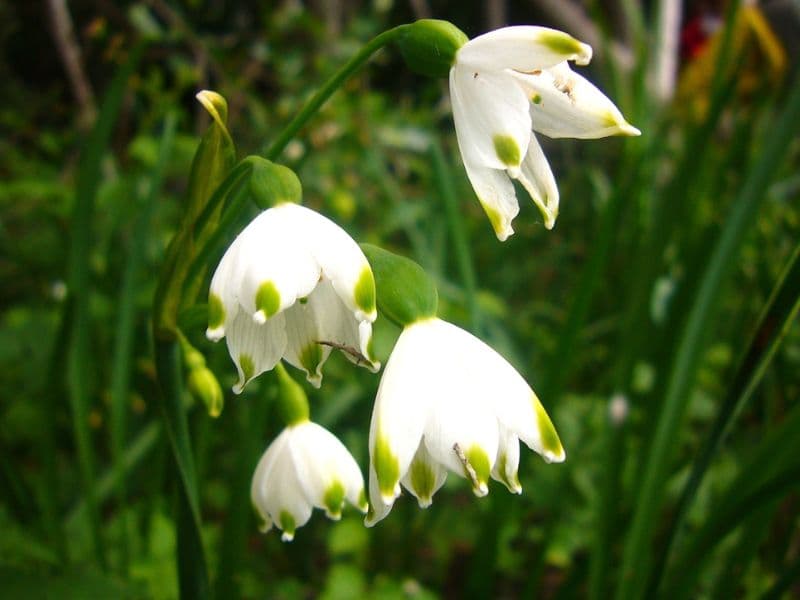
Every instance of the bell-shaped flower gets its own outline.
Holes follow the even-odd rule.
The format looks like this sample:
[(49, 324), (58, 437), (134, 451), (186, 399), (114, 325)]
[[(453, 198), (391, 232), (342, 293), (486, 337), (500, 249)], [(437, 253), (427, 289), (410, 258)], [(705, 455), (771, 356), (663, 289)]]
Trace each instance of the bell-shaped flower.
[(281, 358), (306, 372), (308, 380), (318, 388), (322, 379), (321, 368), (333, 348), (338, 348), (353, 362), (377, 371), (380, 364), (371, 358), (372, 324), (376, 317), (374, 278), (368, 262), (356, 242), (340, 227), (322, 215), (300, 205), (285, 203), (264, 211), (241, 232), (225, 253), (212, 279), (209, 297), (209, 323), (206, 336), (214, 342), (226, 336), (229, 352), (238, 370), (239, 380), (233, 390), (239, 394), (246, 383), (261, 373), (273, 368)]
[(296, 529), (309, 521), (313, 507), (323, 508), (330, 519), (339, 520), (345, 499), (362, 512), (366, 512), (367, 506), (362, 475), (357, 463), (347, 449), (336, 436), (317, 424), (306, 420), (286, 427), (267, 449), (258, 463), (251, 485), (251, 497), (252, 503), (262, 520), (261, 531), (266, 532), (274, 525), (282, 530), (282, 539), (289, 542), (293, 539)]
[(613, 135), (640, 135), (639, 130), (628, 124), (616, 106), (588, 80), (570, 69), (568, 60), (580, 65), (587, 65), (592, 55), (591, 47), (560, 31), (536, 26), (514, 26), (493, 31), (472, 39), (458, 49), (454, 63), (449, 72), (449, 86), (458, 144), (469, 179), (499, 239), (504, 240), (513, 233), (511, 222), (520, 210), (512, 179), (520, 181), (542, 214), (546, 228), (552, 229), (558, 214), (559, 195), (554, 176), (533, 131), (539, 132), (551, 138), (598, 138)]
[(427, 318), (405, 326), (384, 369), (373, 411), (369, 436), (370, 459), (369, 485), (370, 507), (367, 524), (372, 525), (388, 513), (400, 491), (401, 484), (417, 498), (421, 507), (427, 507), (450, 471), (468, 479), (476, 495), (483, 496), (488, 492), (488, 479), (501, 481), (511, 492), (522, 493), (517, 474), (519, 460), (519, 439), (550, 463), (565, 460), (565, 453), (550, 419), (536, 395), (521, 376), (505, 359), (483, 342), (461, 328), (437, 318)]

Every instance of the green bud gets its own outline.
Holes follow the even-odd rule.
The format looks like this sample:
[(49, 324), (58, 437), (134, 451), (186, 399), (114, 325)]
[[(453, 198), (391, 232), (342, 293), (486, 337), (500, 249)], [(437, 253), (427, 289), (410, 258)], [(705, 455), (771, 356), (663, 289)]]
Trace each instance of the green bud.
[(277, 362), (274, 370), (278, 379), (280, 398), (280, 411), (286, 425), (289, 426), (307, 421), (309, 417), (309, 409), (307, 397), (301, 386), (290, 376), (281, 362)]
[(227, 175), (235, 161), (235, 147), (226, 126), (227, 112), (227, 104), (224, 98), (218, 93), (208, 90), (203, 90), (196, 95), (197, 99), (209, 113), (213, 121), (204, 135), (194, 157), (189, 180), (188, 201), (188, 211), (190, 215), (195, 216), (199, 214), (217, 187)]
[(216, 418), (221, 414), (224, 402), (224, 396), (220, 384), (212, 372), (207, 367), (203, 366), (189, 371), (188, 382), (188, 387), (193, 396), (204, 403), (210, 416)]
[(436, 315), (438, 304), (438, 294), (435, 284), (420, 265), (409, 259), (369, 244), (360, 244), (361, 248), (370, 263), (375, 280), (378, 309), (387, 317), (402, 327)]
[(468, 40), (467, 36), (459, 29), (448, 21), (432, 19), (421, 19), (405, 27), (399, 34), (396, 42), (407, 65), (415, 72), (432, 77), (447, 77), (451, 68), (455, 62), (456, 53)]
[(296, 174), (289, 168), (259, 157), (252, 156), (248, 158), (253, 166), (249, 182), (250, 191), (256, 204), (260, 207), (266, 209), (285, 202), (300, 203), (302, 196), (302, 186)]

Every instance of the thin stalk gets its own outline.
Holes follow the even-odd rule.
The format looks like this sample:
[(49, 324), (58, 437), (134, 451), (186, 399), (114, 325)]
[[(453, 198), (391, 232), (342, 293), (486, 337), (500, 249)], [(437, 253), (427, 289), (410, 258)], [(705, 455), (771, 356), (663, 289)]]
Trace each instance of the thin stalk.
[(671, 523), (661, 544), (648, 587), (647, 597), (652, 597), (657, 590), (673, 542), (680, 529), (703, 478), (735, 417), (750, 398), (757, 387), (800, 310), (800, 246), (798, 244), (771, 295), (752, 334), (746, 351), (743, 355), (725, 398), (721, 405), (706, 441), (695, 461), (689, 478), (684, 487)]
[(119, 296), (118, 305), (115, 344), (113, 352), (110, 391), (111, 448), (114, 467), (117, 471), (116, 484), (116, 498), (123, 525), (120, 553), (122, 573), (127, 572), (129, 559), (129, 543), (125, 510), (127, 501), (126, 484), (123, 476), (127, 422), (127, 403), (130, 382), (136, 312), (136, 289), (141, 275), (145, 242), (150, 225), (152, 211), (161, 188), (165, 167), (172, 149), (176, 122), (176, 114), (170, 113), (166, 118), (156, 166), (149, 179), (148, 193), (142, 204), (131, 234), (131, 241)]
[(723, 285), (736, 263), (736, 255), (749, 225), (754, 224), (757, 209), (766, 195), (765, 190), (773, 174), (786, 155), (786, 148), (793, 139), (800, 124), (800, 82), (795, 81), (784, 111), (774, 126), (770, 128), (760, 158), (733, 204), (733, 208), (714, 250), (704, 274), (675, 353), (675, 358), (666, 385), (666, 392), (648, 455), (642, 484), (635, 504), (636, 508), (623, 556), (620, 584), (616, 597), (621, 600), (641, 596), (650, 566), (645, 563), (668, 472), (676, 432), (680, 426), (687, 401), (706, 342), (708, 325), (716, 314)]
[(374, 38), (364, 46), (323, 85), (280, 133), (264, 153), (265, 158), (273, 161), (277, 159), (284, 148), (307, 122), (322, 106), (335, 91), (354, 73), (364, 65), (375, 52), (394, 40), (408, 25), (400, 25), (384, 32)]

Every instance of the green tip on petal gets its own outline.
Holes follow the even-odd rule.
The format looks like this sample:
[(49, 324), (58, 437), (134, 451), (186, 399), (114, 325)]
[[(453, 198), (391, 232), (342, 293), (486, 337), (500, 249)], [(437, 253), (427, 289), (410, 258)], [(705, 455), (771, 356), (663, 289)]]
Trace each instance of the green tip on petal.
[(507, 454), (504, 452), (498, 456), (497, 463), (495, 467), (498, 477), (511, 493), (521, 494), (522, 490), (517, 473), (507, 473)]
[(284, 510), (280, 512), (279, 521), (279, 525), (283, 532), (282, 536), (282, 540), (286, 542), (293, 540), (296, 529), (296, 522), (293, 516), (290, 512)]
[(237, 387), (239, 392), (250, 379), (252, 379), (255, 373), (255, 366), (252, 357), (246, 354), (241, 354), (239, 357), (239, 365), (242, 372), (242, 379), (243, 379)]
[(591, 58), (591, 52), (588, 46), (584, 45), (578, 40), (566, 33), (555, 30), (549, 30), (541, 33), (537, 41), (555, 53), (567, 57), (575, 56), (577, 64), (588, 64)]
[(270, 281), (266, 281), (260, 285), (256, 294), (256, 298), (255, 303), (257, 312), (255, 317), (258, 322), (262, 323), (277, 313), (280, 307), (280, 294), (274, 283)]
[(500, 241), (504, 241), (513, 233), (513, 229), (508, 225), (506, 223), (501, 213), (495, 208), (481, 199), (479, 198), (480, 204), (488, 218), (495, 234)]
[(392, 452), (388, 441), (383, 435), (379, 433), (376, 440), (373, 456), (373, 462), (381, 494), (386, 499), (393, 499), (395, 496), (395, 490), (400, 478), (399, 465), (398, 459)]
[(363, 513), (367, 513), (370, 508), (365, 489), (364, 490), (363, 486), (359, 493), (358, 502), (358, 509)]
[(494, 149), (499, 160), (508, 167), (519, 167), (522, 157), (520, 148), (515, 139), (509, 135), (495, 134), (493, 138)]
[(487, 483), (489, 479), (491, 471), (491, 465), (487, 453), (479, 446), (473, 445), (464, 455), (468, 468), (465, 468), (466, 474), (472, 483), (474, 493), (479, 496), (485, 496), (488, 492)]
[(345, 496), (345, 489), (342, 483), (338, 481), (334, 481), (328, 488), (325, 493), (323, 501), (327, 516), (334, 520), (339, 520), (341, 517), (341, 512)]
[(365, 266), (362, 271), (356, 283), (354, 290), (354, 299), (357, 307), (368, 316), (374, 314), (376, 307), (376, 298), (374, 277), (369, 266)]
[(313, 342), (301, 350), (299, 357), (299, 362), (306, 371), (308, 380), (311, 384), (318, 388), (321, 383), (321, 375), (319, 369), (323, 356), (322, 347), (318, 344)]
[(565, 458), (565, 453), (560, 441), (559, 437), (548, 415), (540, 401), (534, 395), (534, 400), (537, 419), (537, 423), (544, 453), (543, 454), (544, 459), (548, 462), (562, 462)]
[(210, 293), (208, 301), (208, 328), (211, 330), (218, 329), (224, 325), (225, 315), (225, 311), (223, 303), (220, 297), (214, 293)]
[(420, 507), (424, 508), (430, 505), (436, 481), (436, 477), (434, 472), (430, 465), (422, 461), (417, 460), (412, 463), (410, 469), (410, 479), (413, 490), (418, 499)]

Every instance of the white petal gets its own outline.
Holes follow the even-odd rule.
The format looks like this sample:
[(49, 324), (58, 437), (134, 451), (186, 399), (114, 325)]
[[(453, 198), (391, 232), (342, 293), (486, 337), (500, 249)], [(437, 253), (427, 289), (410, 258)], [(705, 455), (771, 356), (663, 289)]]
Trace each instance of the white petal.
[(485, 69), (514, 69), (520, 71), (529, 71), (546, 68), (565, 60), (574, 60), (578, 64), (587, 64), (591, 60), (592, 50), (589, 45), (582, 43), (563, 32), (545, 27), (531, 26), (513, 26), (495, 30), (472, 39), (459, 49), (456, 58), (457, 62)]
[(239, 257), (240, 238), (238, 236), (226, 251), (212, 277), (209, 295), (209, 305), (213, 301), (221, 302), (224, 315), (222, 324), (207, 329), (206, 334), (209, 339), (216, 342), (224, 336), (226, 327), (229, 326), (239, 309), (239, 293), (238, 282), (241, 276), (242, 266)]
[(492, 472), (492, 478), (504, 484), (512, 493), (521, 494), (522, 490), (518, 477), (519, 453), (519, 442), (517, 436), (501, 425), (500, 430), (500, 446), (498, 450), (498, 457)]
[(402, 485), (416, 497), (421, 508), (430, 506), (434, 494), (444, 484), (447, 474), (447, 470), (431, 457), (424, 443), (419, 446), (408, 471), (402, 479)]
[(360, 469), (350, 453), (337, 437), (322, 427), (312, 422), (306, 422), (294, 426), (291, 446), (297, 469), (298, 479), (308, 501), (317, 507), (325, 509), (330, 518), (339, 518), (342, 504), (346, 497), (357, 508), (364, 509), (360, 504), (364, 489), (363, 480)]
[(240, 393), (248, 381), (265, 371), (271, 370), (280, 359), (286, 348), (287, 342), (284, 317), (282, 313), (264, 324), (255, 323), (250, 316), (240, 310), (230, 324), (227, 333), (227, 344), (230, 355), (236, 365), (239, 375), (239, 380), (233, 389), (236, 394)]
[(540, 211), (546, 228), (552, 229), (558, 216), (559, 204), (559, 194), (556, 182), (547, 160), (535, 135), (532, 135), (526, 156), (519, 173), (518, 178)]
[[(312, 255), (308, 243), (309, 227), (313, 226), (313, 220), (298, 218), (291, 205), (282, 205), (266, 211), (256, 218), (241, 235), (240, 260), (246, 263), (239, 285), (240, 291), (239, 303), (260, 324), (293, 304), (297, 298), (306, 296), (315, 288), (320, 276), (320, 267)], [(277, 294), (276, 303), (266, 302), (270, 307), (265, 309), (265, 299), (270, 299), (271, 294)], [(271, 290), (270, 294), (264, 295), (265, 290)]]
[(454, 120), (459, 147), (464, 161), (471, 164), (500, 169), (517, 168), (526, 152), (531, 132), (531, 124), (528, 99), (521, 87), (508, 71), (478, 71), (458, 64), (450, 70), (450, 91)]
[(430, 333), (436, 352), (441, 358), (437, 366), (439, 380), (444, 383), (444, 389), (435, 389), (436, 395), (431, 398), (430, 414), (424, 433), (424, 442), (428, 451), (434, 459), (453, 472), (471, 479), (476, 494), (483, 495), (488, 491), (486, 485), (497, 456), (498, 442), (498, 424), (490, 399), (494, 391), (482, 375), (481, 354), (475, 352), (474, 343), (479, 340), (465, 331), (445, 321), (433, 320), (430, 326)]
[(313, 234), (308, 238), (309, 246), (324, 275), (331, 283), (344, 304), (351, 310), (357, 320), (375, 321), (376, 317), (374, 278), (369, 264), (361, 249), (345, 230), (335, 223), (320, 214), (297, 205), (294, 209), (305, 211), (309, 221), (314, 220)]
[[(373, 506), (390, 505), (400, 492), (399, 480), (404, 476), (419, 445), (428, 415), (429, 407), (442, 385), (435, 372), (437, 356), (429, 341), (428, 328), (424, 326), (431, 320), (409, 326), (403, 330), (387, 363), (380, 383), (372, 413), (369, 438), (371, 482), (370, 486), (370, 500)], [(373, 475), (377, 476), (376, 483), (372, 482)]]
[(498, 239), (503, 242), (514, 233), (511, 223), (518, 213), (519, 207), (514, 186), (505, 171), (486, 167), (477, 167), (464, 160), (464, 163), (468, 177), (481, 204), (488, 217)]
[(585, 78), (571, 70), (567, 63), (563, 62), (554, 67), (535, 74), (514, 74), (531, 99), (531, 113), (534, 130), (552, 138), (569, 138), (592, 139), (615, 135), (640, 135), (639, 130), (628, 124), (614, 103), (595, 86)]
[(251, 486), (251, 496), (253, 503), (258, 509), (262, 516), (268, 516), (271, 521), (283, 531), (282, 540), (287, 541), (293, 539), (295, 529), (305, 524), (310, 517), (312, 509), (299, 483), (294, 459), (291, 448), (292, 428), (287, 428), (273, 442), (262, 457), (256, 470)]

